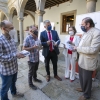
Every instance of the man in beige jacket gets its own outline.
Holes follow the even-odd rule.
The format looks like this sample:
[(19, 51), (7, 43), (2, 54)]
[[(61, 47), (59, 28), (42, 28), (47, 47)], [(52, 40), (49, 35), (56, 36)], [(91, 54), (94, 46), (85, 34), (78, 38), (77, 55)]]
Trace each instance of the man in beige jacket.
[(97, 65), (99, 52), (100, 46), (100, 30), (96, 28), (95, 29), (95, 25), (93, 21), (90, 17), (87, 17), (83, 19), (81, 24), (81, 28), (83, 32), (84, 30), (84, 33), (81, 40), (79, 45), (78, 47), (74, 47), (74, 49), (76, 49), (79, 54), (79, 62), (78, 60), (79, 68), (79, 75), (81, 87), (81, 89), (76, 89), (79, 91), (83, 92), (83, 94), (84, 95), (80, 96), (79, 100), (86, 100), (90, 98), (91, 96), (92, 80), (92, 74), (95, 69), (97, 69)]

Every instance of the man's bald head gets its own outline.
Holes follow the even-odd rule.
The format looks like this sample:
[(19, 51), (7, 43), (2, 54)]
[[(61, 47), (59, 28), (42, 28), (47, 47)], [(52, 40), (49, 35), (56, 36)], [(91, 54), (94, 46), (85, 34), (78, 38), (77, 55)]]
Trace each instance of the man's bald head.
[(3, 20), (0, 24), (1, 29), (7, 27), (11, 26), (9, 25), (13, 26), (11, 22), (7, 20)]
[(1, 29), (3, 32), (3, 34), (9, 34), (10, 31), (14, 29), (13, 25), (10, 21), (6, 20), (3, 20), (0, 24)]

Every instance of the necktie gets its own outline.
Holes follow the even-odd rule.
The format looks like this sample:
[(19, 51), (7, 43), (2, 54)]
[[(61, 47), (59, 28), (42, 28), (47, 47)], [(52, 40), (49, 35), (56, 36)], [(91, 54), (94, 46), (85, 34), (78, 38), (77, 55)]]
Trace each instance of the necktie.
[[(52, 40), (51, 35), (49, 30), (48, 34), (49, 36), (49, 40)], [(52, 41), (49, 46), (50, 46), (50, 51), (54, 50), (52, 48)]]

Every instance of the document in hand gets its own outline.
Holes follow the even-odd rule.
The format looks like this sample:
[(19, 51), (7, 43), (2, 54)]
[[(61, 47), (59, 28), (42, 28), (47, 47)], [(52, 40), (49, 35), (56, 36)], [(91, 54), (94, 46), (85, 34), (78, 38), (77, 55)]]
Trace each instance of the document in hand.
[(39, 41), (35, 41), (35, 45), (36, 45), (38, 50), (41, 50), (42, 48), (41, 41), (37, 40)]
[(23, 51), (19, 52), (25, 56), (29, 56), (30, 54), (30, 52), (25, 50), (21, 50)]
[(56, 41), (56, 42), (53, 40), (50, 41), (53, 42), (54, 46), (55, 45), (61, 40)]
[(73, 50), (73, 45), (72, 45), (68, 43), (66, 43), (66, 48), (70, 50)]

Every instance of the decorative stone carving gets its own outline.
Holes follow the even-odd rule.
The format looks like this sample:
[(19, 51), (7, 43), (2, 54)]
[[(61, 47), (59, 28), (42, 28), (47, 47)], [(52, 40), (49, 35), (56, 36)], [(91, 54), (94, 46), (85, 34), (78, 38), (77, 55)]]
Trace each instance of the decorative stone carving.
[(44, 16), (42, 15), (45, 14), (45, 11), (37, 10), (36, 13), (37, 14), (40, 16)]

